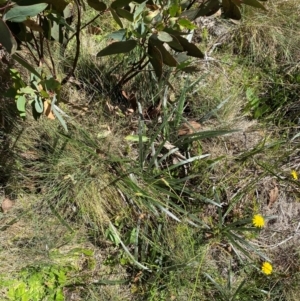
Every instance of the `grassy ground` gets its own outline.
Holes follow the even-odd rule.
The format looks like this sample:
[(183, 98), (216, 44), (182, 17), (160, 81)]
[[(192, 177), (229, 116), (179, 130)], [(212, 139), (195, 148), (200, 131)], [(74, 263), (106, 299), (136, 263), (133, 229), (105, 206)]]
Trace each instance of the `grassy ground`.
[[(299, 183), (296, 175), (290, 172), (299, 170), (298, 106), (299, 78), (299, 42), (296, 34), (299, 30), (299, 5), (295, 0), (283, 1), (269, 1), (267, 14), (247, 8), (243, 21), (239, 24), (226, 23), (227, 29), (223, 39), (203, 28), (195, 33), (203, 38), (199, 47), (209, 51), (210, 61), (194, 61), (200, 71), (190, 76), (172, 75), (170, 81), (172, 88), (157, 85), (145, 72), (124, 86), (124, 92), (129, 96), (132, 92), (141, 104), (144, 119), (111, 99), (111, 88), (126, 66), (126, 60), (113, 72), (111, 68), (120, 58), (97, 60), (93, 57), (105, 44), (105, 30), (98, 36), (83, 34), (82, 51), (77, 71), (79, 86), (69, 85), (61, 92), (68, 103), (62, 107), (71, 116), (68, 120), (69, 134), (65, 133), (57, 121), (46, 119), (21, 121), (12, 116), (13, 109), (1, 100), (2, 132), (1, 140), (0, 173), (3, 211), (0, 216), (0, 300), (183, 300), (284, 300), (299, 301), (300, 255), (299, 237), (300, 225)], [(252, 220), (255, 215), (264, 216), (264, 228), (255, 227)], [(272, 274), (263, 273), (262, 266), (266, 261), (273, 266)], [(110, 29), (116, 25), (106, 22), (104, 27)]]

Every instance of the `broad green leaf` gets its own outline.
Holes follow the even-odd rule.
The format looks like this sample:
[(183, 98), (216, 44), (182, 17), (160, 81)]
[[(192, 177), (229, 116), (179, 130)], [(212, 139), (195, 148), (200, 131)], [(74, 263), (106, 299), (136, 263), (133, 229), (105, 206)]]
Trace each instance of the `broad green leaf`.
[(169, 33), (170, 35), (177, 36), (181, 36), (188, 35), (188, 32), (182, 32), (169, 27), (166, 27), (162, 30), (165, 32)]
[(185, 54), (187, 53), (183, 52), (182, 52), (177, 54), (176, 55), (175, 57), (178, 62), (179, 64), (180, 62), (180, 66), (178, 66), (180, 69), (185, 67), (189, 65), (191, 63), (185, 62), (191, 58)]
[(148, 31), (147, 32), (147, 27), (146, 27), (144, 22), (142, 21), (144, 20), (140, 20), (140, 22), (138, 22), (138, 27), (136, 28), (135, 35), (139, 38), (145, 37), (145, 35), (146, 35)]
[(128, 21), (133, 22), (133, 14), (131, 13), (127, 10), (121, 8), (117, 8), (116, 10), (117, 14), (123, 18), (127, 19)]
[(114, 8), (114, 9), (123, 7), (127, 5), (131, 2), (133, 1), (131, 0), (117, 0), (113, 2), (112, 1), (111, 7)]
[(114, 9), (110, 8), (110, 11), (113, 17), (113, 18), (120, 27), (123, 28), (123, 26), (122, 22)]
[(75, 32), (75, 31), (66, 21), (64, 17), (59, 14), (53, 13), (49, 14), (47, 16), (48, 20), (49, 19), (58, 25), (66, 26), (68, 30), (73, 31), (71, 32)]
[(186, 51), (187, 51), (187, 55), (199, 58), (204, 58), (204, 55), (200, 50), (195, 44), (189, 42), (184, 38), (180, 36), (175, 37), (177, 38), (179, 42), (182, 46), (185, 52)]
[(144, 15), (143, 19), (146, 24), (150, 24), (155, 17), (160, 13), (160, 10), (154, 10), (156, 11), (151, 11), (147, 12), (144, 14), (142, 15)]
[(158, 48), (162, 55), (163, 63), (171, 67), (175, 67), (179, 64), (178, 63), (174, 57), (167, 51), (163, 45), (159, 46), (158, 47)]
[(73, 17), (74, 15), (74, 8), (72, 3), (69, 3), (69, 5), (67, 5), (63, 11), (63, 16), (65, 19), (69, 19)]
[(52, 21), (51, 36), (51, 37), (57, 41), (61, 44), (65, 45), (67, 42), (67, 38), (65, 34), (64, 33), (64, 28), (62, 27), (66, 26), (68, 29), (69, 30), (74, 32), (74, 29), (66, 22), (65, 18), (60, 15), (61, 14), (52, 13), (50, 14), (48, 14), (47, 19), (51, 20)]
[(119, 30), (114, 32), (108, 35), (107, 37), (114, 40), (121, 41), (125, 41), (126, 39), (127, 30), (125, 29), (121, 29)]
[(97, 11), (102, 12), (100, 11), (105, 11), (107, 7), (105, 3), (98, 0), (87, 0), (88, 5), (93, 8)]
[(62, 13), (65, 8), (70, 2), (69, 0), (15, 0), (16, 3), (21, 6), (25, 6), (42, 3), (46, 3), (52, 5), (54, 9), (58, 12)]
[(182, 13), (179, 17), (183, 18), (187, 18), (187, 19), (191, 20), (191, 21), (196, 19), (198, 14), (199, 14), (199, 9), (189, 9), (191, 10), (187, 10)]
[(4, 23), (2, 19), (0, 19), (0, 33), (1, 31), (0, 38), (0, 44), (2, 44), (7, 51), (8, 53), (12, 55), (17, 49), (17, 44), (15, 38), (14, 38), (6, 24)]
[(253, 7), (260, 8), (264, 10), (267, 10), (261, 3), (256, 0), (243, 0), (242, 3)]
[[(67, 42), (64, 34), (63, 33), (63, 27), (57, 22), (53, 22), (53, 25), (51, 29), (51, 36), (53, 39), (61, 44), (63, 44)], [(54, 15), (55, 14), (50, 14), (49, 17), (52, 15), (53, 17)], [(50, 20), (52, 19), (50, 18), (49, 18)]]
[(41, 99), (39, 95), (35, 95), (35, 100), (34, 105), (36, 112), (40, 114), (42, 113), (44, 108), (42, 99)]
[(20, 91), (18, 91), (21, 95), (21, 93), (24, 94), (31, 94), (29, 95), (34, 96), (35, 94), (35, 90), (34, 90), (29, 86), (25, 86), (27, 87), (24, 87), (18, 90)]
[(18, 95), (17, 102), (17, 107), (18, 111), (23, 112), (25, 112), (26, 99), (24, 95), (20, 95), (19, 97)]
[(211, 0), (209, 1), (203, 1), (199, 7), (198, 12), (196, 16), (197, 19), (200, 16), (210, 16), (216, 13), (220, 8), (220, 1), (218, 0)]
[(169, 12), (170, 16), (173, 17), (174, 17), (181, 12), (181, 7), (179, 5), (175, 4), (174, 3), (171, 7), (170, 5)]
[(187, 10), (183, 12), (180, 16), (181, 17), (186, 18), (192, 21), (201, 16), (210, 16), (217, 12), (220, 8), (220, 5), (219, 0), (211, 0), (209, 1), (203, 1), (197, 9)]
[(158, 48), (151, 43), (149, 43), (148, 46), (148, 52), (150, 63), (151, 63), (153, 67), (158, 80), (161, 78), (163, 70), (163, 62), (162, 55)]
[(61, 83), (57, 80), (55, 79), (51, 76), (50, 76), (45, 80), (43, 82), (45, 85), (47, 91), (56, 91), (56, 92), (60, 89), (61, 85)]
[(145, 2), (141, 3), (142, 4), (136, 6), (135, 8), (134, 15), (134, 20), (136, 21), (137, 19), (144, 10), (145, 6), (146, 6), (146, 2)]
[(171, 35), (173, 39), (172, 41), (167, 43), (173, 50), (181, 52), (181, 51), (185, 51), (184, 50), (182, 46), (179, 42), (177, 38), (175, 36)]
[(178, 64), (174, 57), (169, 53), (163, 45), (163, 43), (157, 39), (156, 35), (152, 35), (149, 39), (149, 43), (151, 43), (157, 47), (161, 53), (163, 61), (163, 63), (171, 67), (176, 67)]
[(42, 3), (38, 4), (25, 6), (15, 6), (8, 11), (3, 17), (3, 20), (6, 21), (8, 20), (14, 22), (21, 22), (26, 21), (27, 17), (31, 17), (35, 16), (44, 10), (48, 5), (47, 3)]
[(97, 55), (97, 57), (105, 56), (114, 54), (125, 53), (129, 52), (134, 49), (137, 45), (137, 41), (135, 40), (127, 40), (129, 41), (125, 41), (115, 42), (111, 44), (105, 48), (100, 51)]
[(240, 10), (237, 5), (236, 5), (229, 0), (222, 0), (222, 6), (224, 11), (224, 15), (228, 18), (230, 18), (236, 20), (240, 20), (241, 18), (241, 14)]
[(172, 37), (169, 33), (163, 31), (159, 31), (157, 36), (160, 41), (165, 42), (172, 42), (173, 38)]
[(178, 22), (179, 25), (187, 29), (192, 30), (197, 28), (197, 26), (187, 19), (179, 19)]

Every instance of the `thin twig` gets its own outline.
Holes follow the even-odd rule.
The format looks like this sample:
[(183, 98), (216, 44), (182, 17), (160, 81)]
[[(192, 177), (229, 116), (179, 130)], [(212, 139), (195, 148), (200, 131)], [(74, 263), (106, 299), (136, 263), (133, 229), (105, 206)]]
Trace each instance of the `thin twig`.
[[(80, 28), (80, 32), (81, 31), (85, 28), (92, 23), (105, 12), (107, 11), (105, 11), (98, 14), (98, 15), (89, 21), (84, 25)], [(76, 35), (76, 31), (74, 34), (73, 33), (69, 39), (68, 38), (67, 44), (68, 44), (70, 40), (74, 38)]]
[(75, 70), (78, 62), (80, 51), (80, 40), (81, 22), (81, 14), (80, 7), (78, 1), (78, 0), (73, 1), (75, 2), (77, 10), (77, 29), (75, 34), (76, 38), (76, 52), (71, 71), (67, 74), (67, 76), (63, 79), (61, 84), (64, 85), (69, 80), (71, 76), (73, 76)]
[[(15, 4), (9, 3), (3, 7), (0, 8), (0, 11), (7, 9), (13, 6)], [(5, 13), (4, 11), (3, 15)]]
[(34, 54), (31, 49), (28, 45), (30, 45), (32, 47), (29, 42), (25, 41), (27, 42), (24, 44), (23, 43), (20, 45), (24, 45), (30, 52), (37, 65), (38, 65), (39, 61)]
[(149, 62), (148, 60), (144, 65), (142, 65), (147, 56), (146, 53), (138, 62), (133, 64), (131, 69), (123, 75), (123, 76), (119, 81), (117, 85), (118, 86), (122, 86), (139, 73)]
[(36, 49), (39, 59), (38, 61), (40, 62), (41, 58), (41, 56), (38, 45), (37, 41), (34, 35), (32, 30), (30, 28), (30, 31), (32, 35)]
[[(39, 32), (40, 48), (40, 52), (41, 56), (40, 59), (43, 64), (44, 62), (44, 36), (42, 32)], [(41, 26), (41, 18), (39, 15), (39, 26)], [(50, 70), (51, 72), (51, 69)]]

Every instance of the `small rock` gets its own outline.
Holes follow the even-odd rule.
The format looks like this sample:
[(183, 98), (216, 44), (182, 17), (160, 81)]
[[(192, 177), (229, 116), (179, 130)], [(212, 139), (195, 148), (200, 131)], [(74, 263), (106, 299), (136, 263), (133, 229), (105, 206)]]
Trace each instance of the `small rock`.
[(14, 202), (9, 199), (10, 198), (5, 198), (2, 202), (1, 207), (3, 212), (5, 213), (9, 211), (14, 205)]

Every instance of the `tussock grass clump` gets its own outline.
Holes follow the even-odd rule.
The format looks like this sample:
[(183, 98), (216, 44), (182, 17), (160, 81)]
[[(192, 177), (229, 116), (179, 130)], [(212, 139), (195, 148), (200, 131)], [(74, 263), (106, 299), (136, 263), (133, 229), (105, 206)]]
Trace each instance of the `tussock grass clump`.
[(297, 122), (296, 113), (299, 109), (297, 93), (299, 90), (299, 82), (298, 78), (299, 74), (299, 35), (296, 34), (300, 30), (299, 9), (298, 2), (293, 0), (289, 1), (274, 0), (267, 3), (268, 12), (257, 10), (247, 7), (244, 10), (244, 17), (240, 25), (236, 27), (233, 46), (234, 52), (240, 56), (239, 62), (253, 71), (249, 77), (248, 85), (245, 89), (248, 105), (246, 109), (252, 113), (255, 118), (267, 117), (276, 122), (288, 122), (293, 123)]
[(297, 1), (291, 0), (292, 1), (272, 0), (273, 1), (268, 1), (267, 12), (256, 10), (250, 7), (244, 7), (244, 17), (240, 25), (237, 29), (237, 34), (235, 44), (240, 50), (242, 54), (246, 56), (248, 61), (258, 65), (273, 68), (286, 67), (295, 62), (299, 56), (299, 38), (296, 33), (299, 29), (299, 24), (300, 20), (297, 12), (299, 9)]
[[(97, 139), (97, 135), (101, 135), (103, 128), (99, 125), (97, 134), (97, 128), (93, 128), (93, 132), (88, 133), (83, 129), (74, 127), (70, 125), (70, 133), (66, 134), (57, 130), (57, 125), (49, 120), (42, 120), (37, 124), (33, 124), (28, 126), (16, 144), (15, 149), (20, 168), (16, 176), (15, 183), (21, 183), (25, 186), (18, 185), (15, 189), (22, 190), (26, 190), (35, 193), (41, 193), (43, 200), (51, 206), (59, 211), (65, 210), (70, 214), (77, 214), (79, 209), (84, 217), (88, 212), (96, 217), (94, 222), (101, 224), (108, 221), (107, 213), (111, 211), (110, 207), (120, 207), (121, 196), (109, 184), (113, 179), (113, 173), (108, 163), (113, 150), (113, 143), (111, 143), (105, 138), (101, 138)], [(35, 141), (34, 145), (31, 141)], [(105, 145), (102, 141), (106, 141)]]

